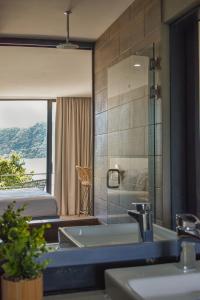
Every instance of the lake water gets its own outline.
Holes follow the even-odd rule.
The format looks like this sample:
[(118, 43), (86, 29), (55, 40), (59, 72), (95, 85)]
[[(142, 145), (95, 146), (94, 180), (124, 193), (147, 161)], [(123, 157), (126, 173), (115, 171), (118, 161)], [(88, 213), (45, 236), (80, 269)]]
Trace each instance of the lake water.
[(34, 158), (32, 159), (24, 159), (25, 165), (26, 168), (28, 172), (34, 171), (35, 174), (41, 173), (45, 173), (45, 175), (38, 175), (34, 176), (34, 180), (35, 179), (45, 178), (46, 174), (46, 158)]
[[(27, 168), (27, 172), (35, 171), (34, 172), (35, 174), (39, 174), (38, 173), (41, 175), (34, 175), (33, 178), (35, 180), (46, 179), (46, 158), (35, 158), (31, 159), (24, 159), (26, 170)], [(54, 174), (52, 174), (51, 191), (52, 196), (54, 193)]]

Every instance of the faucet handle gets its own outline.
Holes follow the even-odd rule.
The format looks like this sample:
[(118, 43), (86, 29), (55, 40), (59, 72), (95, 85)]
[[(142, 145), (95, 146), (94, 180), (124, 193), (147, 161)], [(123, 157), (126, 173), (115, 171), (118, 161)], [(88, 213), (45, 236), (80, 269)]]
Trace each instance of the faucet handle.
[(133, 201), (132, 205), (134, 205), (134, 209), (138, 212), (142, 213), (149, 212), (152, 210), (152, 206), (151, 203), (146, 202), (140, 203), (134, 203)]
[(200, 221), (195, 215), (191, 214), (176, 214), (176, 226), (178, 227), (187, 228), (191, 230), (192, 229), (196, 228), (197, 227), (195, 226), (200, 224)]

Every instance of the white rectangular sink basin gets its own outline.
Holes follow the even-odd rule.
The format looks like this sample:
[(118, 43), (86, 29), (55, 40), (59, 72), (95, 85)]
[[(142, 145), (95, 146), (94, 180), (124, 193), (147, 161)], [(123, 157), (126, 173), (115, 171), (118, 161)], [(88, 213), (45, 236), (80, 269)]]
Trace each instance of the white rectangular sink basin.
[(135, 267), (106, 270), (105, 275), (106, 292), (111, 300), (119, 300), (123, 299), (130, 300), (200, 300), (200, 263), (196, 262), (196, 269), (185, 274), (178, 263), (165, 264)]
[(164, 298), (174, 299), (174, 297), (179, 297), (186, 296), (190, 297), (194, 296), (194, 299), (200, 299), (200, 273), (188, 273), (188, 274), (165, 276), (156, 277), (139, 279), (133, 279), (128, 281), (128, 284), (133, 291), (137, 294), (144, 299), (159, 299)]
[(139, 242), (138, 228), (138, 224), (135, 223), (131, 224), (116, 224), (102, 225), (82, 226), (59, 228), (59, 242), (61, 243), (69, 240), (74, 243), (78, 247), (88, 247), (108, 245), (124, 244), (129, 243), (135, 242)]
[[(123, 224), (117, 224), (99, 225), (83, 226), (69, 227), (59, 228), (59, 243), (68, 245), (70, 241), (74, 246), (81, 247), (89, 247), (111, 245), (116, 245), (136, 243), (141, 242), (138, 223), (127, 223)], [(157, 225), (154, 225), (154, 241), (164, 240), (168, 240), (177, 239), (176, 233), (172, 231)]]

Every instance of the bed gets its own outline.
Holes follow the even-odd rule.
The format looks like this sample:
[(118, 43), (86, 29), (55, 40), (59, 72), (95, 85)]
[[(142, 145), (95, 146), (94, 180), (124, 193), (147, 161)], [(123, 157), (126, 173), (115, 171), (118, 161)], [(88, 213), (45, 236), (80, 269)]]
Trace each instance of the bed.
[(27, 216), (31, 216), (35, 219), (48, 218), (57, 218), (58, 216), (58, 212), (56, 199), (50, 194), (38, 188), (22, 188), (22, 189), (0, 190), (0, 215), (2, 215), (8, 205), (14, 201), (16, 201), (16, 207), (19, 207), (24, 204), (28, 204), (23, 214)]

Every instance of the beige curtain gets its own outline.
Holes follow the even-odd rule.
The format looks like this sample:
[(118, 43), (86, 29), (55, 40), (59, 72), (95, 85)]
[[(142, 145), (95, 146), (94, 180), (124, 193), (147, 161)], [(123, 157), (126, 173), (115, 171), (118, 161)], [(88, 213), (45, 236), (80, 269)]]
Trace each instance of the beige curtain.
[(56, 120), (55, 163), (55, 194), (58, 204), (60, 215), (72, 215), (79, 214), (81, 192), (80, 183), (75, 169), (76, 165), (85, 166), (90, 166), (91, 160), (91, 98), (57, 98)]

